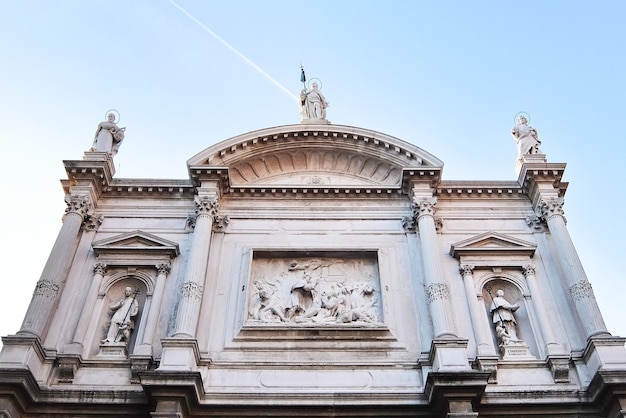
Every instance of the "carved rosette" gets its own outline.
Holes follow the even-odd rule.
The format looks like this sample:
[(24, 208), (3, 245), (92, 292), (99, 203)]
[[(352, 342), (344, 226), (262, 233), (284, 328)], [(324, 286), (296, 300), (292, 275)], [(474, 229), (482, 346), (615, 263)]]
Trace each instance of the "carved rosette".
[(42, 296), (49, 299), (55, 299), (59, 289), (59, 285), (49, 280), (42, 279), (38, 281), (35, 287), (34, 295), (38, 296)]
[(185, 283), (181, 286), (181, 294), (183, 298), (187, 299), (191, 299), (191, 298), (199, 300), (201, 299), (203, 292), (203, 286), (194, 282), (190, 281)]
[(459, 270), (463, 277), (464, 276), (472, 276), (475, 266), (470, 264), (465, 264), (460, 266)]
[(442, 299), (446, 300), (450, 298), (450, 293), (449, 286), (445, 283), (434, 283), (426, 287), (427, 300), (430, 304), (436, 300)]
[(551, 199), (544, 200), (542, 199), (537, 208), (537, 215), (541, 217), (546, 220), (554, 216), (562, 216), (565, 220), (563, 207), (564, 203), (564, 198), (549, 198)]
[(535, 265), (531, 264), (530, 264), (523, 266), (522, 269), (524, 276), (535, 275), (536, 268)]
[(171, 267), (171, 263), (167, 262), (166, 263), (162, 263), (158, 264), (155, 266), (159, 275), (167, 275), (170, 273)]
[(571, 286), (569, 290), (572, 297), (575, 301), (578, 301), (589, 298), (594, 298), (594, 293), (590, 282), (586, 280), (582, 280), (577, 283)]
[(94, 264), (93, 269), (95, 274), (103, 275), (105, 274), (107, 270), (107, 265), (104, 263), (98, 262)]

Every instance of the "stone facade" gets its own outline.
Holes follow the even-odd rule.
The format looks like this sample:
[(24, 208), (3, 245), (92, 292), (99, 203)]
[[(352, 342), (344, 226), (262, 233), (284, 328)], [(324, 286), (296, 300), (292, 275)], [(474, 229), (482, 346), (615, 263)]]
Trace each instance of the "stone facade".
[(147, 417), (241, 416), (626, 417), (626, 340), (609, 334), (566, 228), (563, 207), (567, 184), (562, 181), (565, 164), (547, 162), (543, 154), (520, 156), (518, 181), (442, 181), (442, 161), (420, 148), (385, 134), (350, 126), (302, 123), (247, 133), (207, 148), (188, 160), (189, 180), (115, 179), (112, 152), (88, 151), (82, 160), (64, 162), (69, 179), (62, 181), (68, 206), (64, 221), (19, 332), (4, 337), (0, 361), (0, 412), (9, 417), (60, 416), (128, 416)]

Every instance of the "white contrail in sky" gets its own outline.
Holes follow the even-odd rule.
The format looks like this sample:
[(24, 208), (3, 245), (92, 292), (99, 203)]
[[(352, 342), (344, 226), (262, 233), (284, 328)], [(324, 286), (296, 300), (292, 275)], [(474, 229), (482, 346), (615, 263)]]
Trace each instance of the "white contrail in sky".
[(169, 0), (170, 3), (177, 8), (189, 18), (201, 27), (207, 32), (211, 35), (217, 40), (238, 56), (257, 71), (290, 96), (298, 102), (299, 98), (286, 88), (264, 71), (236, 49), (219, 36), (197, 19), (175, 2), (173, 0)]

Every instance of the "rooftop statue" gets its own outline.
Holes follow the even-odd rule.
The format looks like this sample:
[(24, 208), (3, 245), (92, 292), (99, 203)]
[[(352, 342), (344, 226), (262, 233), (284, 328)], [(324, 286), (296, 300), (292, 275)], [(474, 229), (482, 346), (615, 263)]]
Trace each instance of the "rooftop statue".
[(301, 71), (301, 82), (303, 83), (303, 87), (300, 93), (300, 101), (302, 121), (306, 121), (317, 120), (317, 121), (326, 120), (326, 109), (329, 105), (321, 91), (321, 88), (317, 81), (311, 80), (310, 88), (306, 88), (306, 78), (303, 68)]
[(517, 119), (517, 124), (512, 129), (511, 133), (516, 142), (518, 150), (518, 158), (520, 158), (524, 155), (531, 154), (542, 154), (538, 147), (542, 144), (538, 137), (537, 130), (534, 128), (528, 125), (528, 118), (522, 113)]
[(97, 128), (91, 150), (95, 152), (105, 152), (113, 155), (117, 154), (120, 145), (124, 138), (125, 131), (125, 127), (119, 128), (115, 120), (119, 121), (119, 114), (116, 115), (117, 111), (112, 110), (107, 112), (106, 118), (107, 120), (100, 123)]

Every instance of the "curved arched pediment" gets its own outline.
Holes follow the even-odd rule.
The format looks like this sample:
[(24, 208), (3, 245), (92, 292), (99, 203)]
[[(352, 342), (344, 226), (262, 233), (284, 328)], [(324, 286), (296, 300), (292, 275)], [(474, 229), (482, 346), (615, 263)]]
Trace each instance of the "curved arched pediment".
[(374, 131), (342, 125), (285, 125), (251, 132), (223, 141), (204, 150), (187, 161), (189, 168), (212, 167), (228, 167), (230, 184), (234, 186), (305, 186), (309, 185), (344, 186), (377, 186), (386, 187), (401, 186), (403, 169), (422, 168), (441, 168), (444, 164), (435, 157), (421, 149), (397, 138)]

